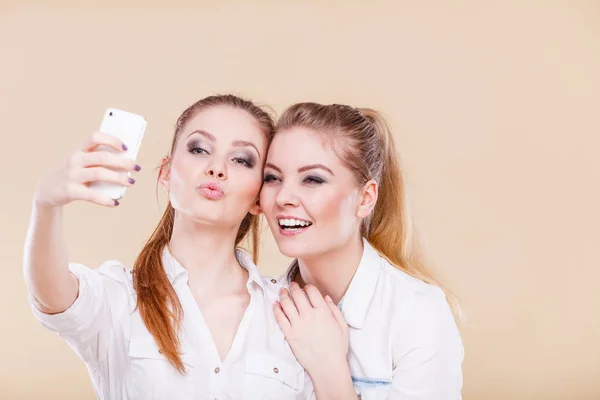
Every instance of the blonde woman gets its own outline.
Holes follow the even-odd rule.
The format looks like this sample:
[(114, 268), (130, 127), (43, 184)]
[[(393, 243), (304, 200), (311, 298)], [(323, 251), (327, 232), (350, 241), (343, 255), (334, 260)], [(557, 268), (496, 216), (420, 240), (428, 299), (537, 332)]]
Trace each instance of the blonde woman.
[(351, 399), (454, 400), (461, 399), (463, 347), (450, 304), (454, 304), (454, 297), (434, 277), (422, 260), (412, 233), (402, 177), (391, 133), (382, 117), (375, 111), (347, 106), (301, 103), (289, 107), (279, 119), (266, 163), (260, 203), (281, 252), (296, 259), (282, 279), (289, 284), (289, 290), (282, 289), (280, 301), (273, 307), (276, 317), (293, 351), (312, 379), (316, 399)]

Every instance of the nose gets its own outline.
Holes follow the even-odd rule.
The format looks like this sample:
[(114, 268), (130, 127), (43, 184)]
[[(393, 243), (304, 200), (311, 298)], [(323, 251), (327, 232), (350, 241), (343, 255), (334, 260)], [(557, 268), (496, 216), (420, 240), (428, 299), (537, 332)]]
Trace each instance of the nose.
[(227, 176), (224, 168), (213, 164), (214, 165), (209, 165), (205, 171), (205, 175), (209, 176), (210, 177), (215, 178), (218, 180), (223, 180), (227, 178)]
[(295, 192), (295, 191), (291, 184), (285, 185), (287, 184), (280, 184), (280, 190), (277, 192), (275, 200), (277, 205), (282, 208), (291, 207), (298, 207), (300, 203), (299, 198)]

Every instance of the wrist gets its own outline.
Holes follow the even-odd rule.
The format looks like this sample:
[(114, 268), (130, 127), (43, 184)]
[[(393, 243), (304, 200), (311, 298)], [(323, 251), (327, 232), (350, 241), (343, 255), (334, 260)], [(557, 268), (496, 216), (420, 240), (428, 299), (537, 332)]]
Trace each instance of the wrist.
[(343, 400), (354, 399), (356, 395), (352, 381), (349, 367), (345, 359), (343, 362), (338, 362), (327, 366), (322, 364), (317, 371), (308, 371), (314, 386), (316, 398), (320, 400)]
[(36, 197), (33, 201), (33, 210), (36, 215), (41, 216), (51, 216), (56, 215), (61, 213), (63, 206), (61, 205), (54, 205), (44, 201)]

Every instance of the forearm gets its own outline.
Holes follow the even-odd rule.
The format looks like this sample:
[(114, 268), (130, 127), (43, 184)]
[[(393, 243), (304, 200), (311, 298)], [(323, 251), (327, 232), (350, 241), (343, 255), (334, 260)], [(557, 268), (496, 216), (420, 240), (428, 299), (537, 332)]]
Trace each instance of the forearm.
[(352, 381), (349, 368), (346, 362), (339, 365), (321, 369), (311, 374), (310, 373), (314, 388), (317, 400), (353, 400), (358, 399)]
[(62, 229), (62, 207), (41, 206), (34, 201), (24, 249), (24, 273), (27, 286), (36, 300), (41, 311), (48, 313), (58, 313), (64, 311), (75, 301), (78, 291), (78, 280), (68, 271), (68, 257), (65, 238)]

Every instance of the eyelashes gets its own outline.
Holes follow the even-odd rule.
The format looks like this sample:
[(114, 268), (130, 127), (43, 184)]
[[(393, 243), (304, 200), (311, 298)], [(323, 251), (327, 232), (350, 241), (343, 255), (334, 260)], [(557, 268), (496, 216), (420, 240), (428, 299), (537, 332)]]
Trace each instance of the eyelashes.
[(303, 182), (308, 184), (317, 185), (325, 183), (325, 180), (317, 176), (307, 176), (303, 181)]
[[(250, 154), (245, 154), (243, 155), (236, 155), (231, 158), (231, 161), (236, 164), (249, 168), (253, 168), (257, 163), (256, 159), (257, 158)], [(190, 154), (197, 155), (210, 155), (210, 151), (202, 146), (197, 140), (192, 140), (187, 143), (187, 150)]]
[(243, 157), (234, 157), (233, 160), (234, 162), (247, 167), (251, 168), (255, 166), (256, 162), (255, 158), (250, 156), (247, 156)]
[(201, 146), (199, 142), (195, 141), (191, 141), (187, 143), (187, 151), (192, 154), (208, 154), (208, 151), (202, 147)]
[(265, 183), (274, 182), (272, 181), (277, 180), (277, 177), (274, 175), (272, 174), (268, 174), (264, 177), (263, 182)]
[[(322, 178), (318, 176), (312, 175), (305, 177), (301, 182), (310, 186), (316, 185), (320, 185), (326, 183), (326, 181)], [(281, 180), (280, 178), (273, 174), (266, 174), (263, 180), (264, 183), (270, 183), (272, 182)]]

